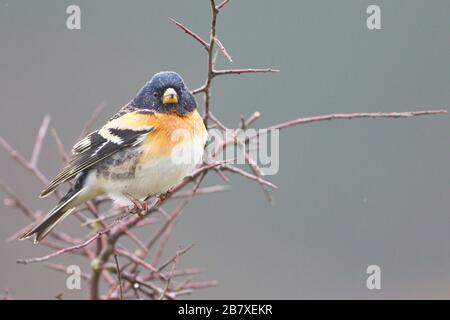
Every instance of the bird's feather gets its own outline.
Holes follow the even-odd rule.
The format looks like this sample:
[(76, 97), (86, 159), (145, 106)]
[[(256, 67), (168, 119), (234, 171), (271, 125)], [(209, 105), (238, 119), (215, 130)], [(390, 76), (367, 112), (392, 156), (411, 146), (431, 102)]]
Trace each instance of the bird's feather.
[(54, 178), (46, 189), (42, 191), (41, 197), (45, 197), (51, 193), (61, 184), (73, 178), (78, 174), (126, 147), (136, 146), (143, 142), (147, 135), (158, 127), (160, 121), (154, 116), (154, 112), (147, 110), (140, 110), (125, 114), (117, 118), (113, 118), (104, 126), (101, 129), (90, 134), (79, 142), (73, 148), (73, 157), (60, 173)]

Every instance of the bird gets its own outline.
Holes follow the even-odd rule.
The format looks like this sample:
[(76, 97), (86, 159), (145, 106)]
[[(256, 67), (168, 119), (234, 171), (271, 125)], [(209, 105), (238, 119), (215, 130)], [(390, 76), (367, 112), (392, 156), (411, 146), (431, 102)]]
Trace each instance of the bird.
[(116, 204), (127, 206), (142, 204), (147, 197), (154, 195), (164, 196), (171, 188), (179, 183), (202, 162), (204, 149), (208, 135), (203, 119), (197, 110), (197, 104), (195, 98), (180, 75), (172, 71), (163, 71), (153, 75), (130, 102), (126, 104), (100, 129), (89, 134), (73, 146), (70, 160), (41, 193), (40, 198), (47, 197), (64, 183), (73, 180), (72, 186), (51, 211), (44, 217), (42, 221), (21, 236), (21, 240), (29, 238), (34, 235), (34, 243), (37, 243), (50, 233), (56, 225), (70, 214), (80, 205), (103, 194), (109, 195)]

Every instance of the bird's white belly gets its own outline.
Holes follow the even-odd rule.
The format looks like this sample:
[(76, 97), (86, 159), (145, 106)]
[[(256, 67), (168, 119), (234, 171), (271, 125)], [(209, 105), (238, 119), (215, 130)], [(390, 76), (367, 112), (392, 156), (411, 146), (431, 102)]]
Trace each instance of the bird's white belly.
[[(168, 155), (167, 157), (155, 158), (144, 164), (137, 164), (138, 154), (118, 154), (116, 159), (127, 159), (118, 165), (114, 165), (106, 170), (108, 174), (97, 173), (93, 179), (92, 183), (100, 188), (99, 193), (108, 193), (119, 205), (126, 205), (130, 204), (129, 200), (122, 194), (127, 193), (139, 199), (143, 199), (151, 195), (164, 194), (172, 187), (181, 182), (201, 161), (203, 154), (203, 150), (204, 140), (193, 143), (187, 144), (188, 152), (194, 156), (187, 161), (181, 161), (172, 155)], [(113, 164), (115, 159), (111, 159)]]
[(169, 158), (156, 160), (149, 166), (136, 168), (134, 177), (130, 179), (124, 179), (110, 180), (102, 184), (105, 192), (110, 194), (114, 199), (123, 198), (123, 193), (126, 192), (139, 199), (143, 199), (150, 195), (162, 194), (167, 192), (172, 187), (182, 181), (184, 177), (188, 174), (195, 168), (195, 164), (177, 164), (173, 163), (170, 157)]
[(189, 164), (174, 164), (169, 157), (168, 159), (157, 160), (152, 166), (144, 167), (137, 171), (135, 180), (128, 186), (129, 193), (133, 195), (135, 194), (139, 197), (145, 197), (152, 194), (159, 194), (167, 192), (171, 187), (182, 181), (184, 177), (194, 169), (195, 165)]

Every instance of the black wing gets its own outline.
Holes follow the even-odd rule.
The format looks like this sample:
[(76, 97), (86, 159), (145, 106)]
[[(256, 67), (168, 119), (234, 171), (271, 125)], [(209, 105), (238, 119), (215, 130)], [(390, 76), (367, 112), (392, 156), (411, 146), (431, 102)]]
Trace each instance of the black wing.
[[(99, 130), (91, 133), (85, 138), (78, 142), (72, 149), (73, 156), (71, 160), (55, 178), (51, 182), (47, 188), (43, 190), (40, 196), (44, 197), (50, 194), (61, 184), (73, 178), (81, 172), (91, 167), (97, 163), (125, 148), (138, 145), (144, 140), (148, 133), (152, 132), (156, 126), (149, 125), (137, 127), (132, 129), (121, 127), (121, 118), (126, 117), (124, 115), (118, 117), (114, 117), (103, 127)], [(153, 116), (153, 112), (145, 111), (137, 111), (126, 115), (128, 122), (130, 117), (144, 117)]]

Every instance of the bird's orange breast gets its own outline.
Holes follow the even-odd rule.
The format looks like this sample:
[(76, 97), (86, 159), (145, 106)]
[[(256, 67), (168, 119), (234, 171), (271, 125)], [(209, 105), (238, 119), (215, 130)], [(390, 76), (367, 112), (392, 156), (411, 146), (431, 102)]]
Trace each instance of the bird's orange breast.
[(182, 116), (175, 113), (167, 114), (155, 114), (153, 116), (158, 124), (154, 131), (149, 134), (144, 143), (145, 150), (140, 163), (150, 161), (155, 158), (169, 157), (176, 146), (181, 144), (186, 145), (192, 144), (205, 143), (207, 138), (207, 132), (202, 118), (196, 110), (186, 115)]

